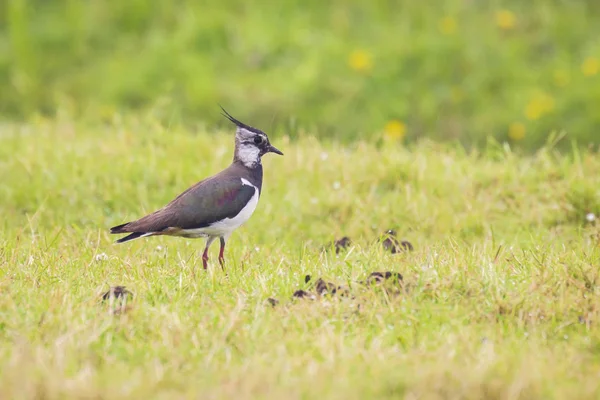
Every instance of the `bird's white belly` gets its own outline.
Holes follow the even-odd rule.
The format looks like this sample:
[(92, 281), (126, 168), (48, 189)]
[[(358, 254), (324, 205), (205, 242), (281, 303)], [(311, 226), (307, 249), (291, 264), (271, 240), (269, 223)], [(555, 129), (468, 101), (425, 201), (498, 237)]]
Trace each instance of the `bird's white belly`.
[(239, 227), (249, 219), (255, 210), (257, 206), (259, 198), (259, 189), (252, 185), (255, 189), (255, 193), (246, 205), (237, 215), (232, 218), (228, 218), (214, 223), (207, 227), (202, 228), (182, 230), (177, 236), (184, 236), (190, 238), (197, 238), (211, 236), (229, 236), (233, 231)]

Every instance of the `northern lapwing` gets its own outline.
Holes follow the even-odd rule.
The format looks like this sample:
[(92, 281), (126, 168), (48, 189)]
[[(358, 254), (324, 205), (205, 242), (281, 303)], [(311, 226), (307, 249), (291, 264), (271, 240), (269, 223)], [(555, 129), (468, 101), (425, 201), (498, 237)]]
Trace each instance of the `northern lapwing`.
[(219, 173), (199, 182), (182, 193), (164, 207), (137, 220), (120, 225), (111, 228), (111, 234), (131, 233), (115, 242), (120, 243), (143, 237), (161, 235), (175, 236), (187, 238), (207, 238), (206, 245), (202, 257), (204, 270), (208, 267), (208, 249), (215, 239), (220, 238), (220, 248), (219, 259), (220, 265), (224, 269), (224, 253), (225, 245), (232, 232), (248, 220), (255, 210), (261, 193), (263, 177), (262, 156), (268, 153), (284, 154), (271, 145), (267, 135), (262, 131), (240, 122), (221, 107), (224, 116), (236, 125), (235, 146), (233, 161), (229, 167)]

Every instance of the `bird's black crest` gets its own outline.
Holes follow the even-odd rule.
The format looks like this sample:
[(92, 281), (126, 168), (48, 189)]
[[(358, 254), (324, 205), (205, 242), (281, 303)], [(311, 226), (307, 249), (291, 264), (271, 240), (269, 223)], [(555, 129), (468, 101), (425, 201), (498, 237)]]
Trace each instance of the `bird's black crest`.
[(244, 129), (254, 132), (259, 133), (261, 133), (261, 131), (257, 129), (243, 123), (232, 116), (220, 105), (219, 105), (223, 112), (223, 114), (221, 114), (232, 122), (237, 126)]

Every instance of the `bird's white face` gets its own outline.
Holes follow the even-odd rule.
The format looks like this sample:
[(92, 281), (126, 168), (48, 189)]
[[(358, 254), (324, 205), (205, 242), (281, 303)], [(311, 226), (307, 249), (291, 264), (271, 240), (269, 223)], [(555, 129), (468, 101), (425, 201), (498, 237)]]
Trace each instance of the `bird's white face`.
[(235, 157), (242, 162), (245, 166), (250, 168), (260, 164), (261, 156), (268, 152), (270, 146), (268, 138), (265, 133), (251, 131), (244, 128), (238, 127), (236, 131), (236, 152)]

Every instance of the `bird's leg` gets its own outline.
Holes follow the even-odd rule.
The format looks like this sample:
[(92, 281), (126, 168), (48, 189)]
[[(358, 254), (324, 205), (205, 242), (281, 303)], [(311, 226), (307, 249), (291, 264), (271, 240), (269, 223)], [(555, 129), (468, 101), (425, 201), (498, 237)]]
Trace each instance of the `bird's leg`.
[(219, 262), (224, 272), (224, 255), (225, 243), (225, 239), (224, 237), (220, 237), (220, 247), (219, 258)]
[(203, 263), (203, 267), (206, 271), (208, 264), (208, 258), (209, 260), (208, 253), (208, 247), (205, 247), (205, 249), (203, 253), (202, 259)]
[(208, 258), (209, 260), (208, 251), (210, 246), (215, 239), (215, 237), (209, 237), (207, 240), (205, 248), (203, 254), (202, 259), (203, 263), (203, 267), (206, 271), (208, 264)]

